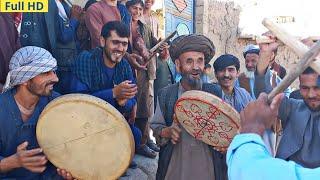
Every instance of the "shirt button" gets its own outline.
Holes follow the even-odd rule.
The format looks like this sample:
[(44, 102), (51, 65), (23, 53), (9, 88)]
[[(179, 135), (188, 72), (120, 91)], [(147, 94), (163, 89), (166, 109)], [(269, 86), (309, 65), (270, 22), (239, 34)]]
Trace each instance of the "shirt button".
[(34, 22), (33, 25), (36, 26), (38, 24)]
[(27, 34), (23, 34), (22, 37), (24, 38), (28, 38), (28, 35)]

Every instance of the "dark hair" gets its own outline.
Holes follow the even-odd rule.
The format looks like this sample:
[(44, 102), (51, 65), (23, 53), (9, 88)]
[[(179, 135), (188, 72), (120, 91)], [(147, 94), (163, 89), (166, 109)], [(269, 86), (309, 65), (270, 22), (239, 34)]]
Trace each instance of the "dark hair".
[(111, 31), (116, 31), (117, 35), (121, 37), (130, 37), (130, 33), (129, 29), (127, 25), (119, 21), (111, 21), (107, 23), (102, 27), (101, 34), (102, 37), (107, 38), (111, 36)]
[(84, 8), (84, 9), (86, 12), (88, 8), (93, 4), (97, 2), (96, 0), (88, 0), (85, 5)]
[(240, 62), (238, 58), (233, 55), (229, 54), (225, 54), (223, 55), (222, 55), (216, 59), (213, 65), (215, 72), (216, 72), (220, 71), (229, 66), (233, 65), (235, 66), (237, 71), (239, 71), (240, 67)]
[(317, 72), (315, 71), (310, 67), (308, 67), (308, 68), (304, 70), (302, 74), (313, 74)]
[(129, 8), (130, 7), (134, 5), (139, 4), (143, 7), (141, 8), (144, 8), (144, 2), (141, 0), (130, 0), (126, 2), (126, 6), (128, 10)]

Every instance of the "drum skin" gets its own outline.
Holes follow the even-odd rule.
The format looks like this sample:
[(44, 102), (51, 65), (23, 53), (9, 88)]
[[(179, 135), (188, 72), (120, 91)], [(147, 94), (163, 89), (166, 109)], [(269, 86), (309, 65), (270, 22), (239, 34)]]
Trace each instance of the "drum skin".
[(112, 106), (106, 102), (93, 96), (81, 94), (68, 94), (60, 97), (49, 103), (41, 114), (37, 124), (36, 133), (38, 142), (44, 153), (47, 157), (49, 161), (57, 167), (69, 171), (75, 178), (80, 179), (96, 180), (105, 179), (117, 179), (126, 171), (134, 155), (134, 139), (128, 124), (120, 112), (119, 112)]
[(216, 150), (220, 150), (222, 148), (227, 148), (231, 142), (234, 136), (238, 133), (240, 126), (240, 116), (238, 112), (232, 107), (228, 104), (224, 102), (219, 98), (209, 93), (201, 91), (192, 90), (184, 93), (181, 96), (177, 101), (175, 107), (175, 114), (178, 121), (187, 132), (191, 135), (197, 139), (202, 141), (207, 144), (213, 146)]

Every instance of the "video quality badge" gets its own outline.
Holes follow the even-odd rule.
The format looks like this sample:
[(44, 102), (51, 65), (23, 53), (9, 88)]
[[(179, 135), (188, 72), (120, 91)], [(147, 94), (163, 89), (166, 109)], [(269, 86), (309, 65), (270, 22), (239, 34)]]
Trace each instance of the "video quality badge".
[(0, 0), (0, 12), (48, 12), (48, 0)]

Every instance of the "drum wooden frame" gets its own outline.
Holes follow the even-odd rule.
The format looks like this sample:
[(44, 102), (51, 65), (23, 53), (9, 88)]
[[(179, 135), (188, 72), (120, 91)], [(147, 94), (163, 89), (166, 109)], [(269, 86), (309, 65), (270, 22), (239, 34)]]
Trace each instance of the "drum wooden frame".
[(93, 96), (80, 94), (72, 94), (62, 96), (49, 103), (41, 114), (37, 126), (36, 131), (38, 142), (47, 157), (56, 167), (65, 169), (71, 173), (76, 179), (117, 179), (126, 171), (134, 155), (134, 140), (129, 125), (121, 113), (116, 110), (113, 106), (102, 100)]
[(177, 101), (175, 107), (175, 113), (178, 121), (188, 133), (197, 139), (202, 141), (212, 146), (217, 150), (219, 150), (222, 148), (227, 148), (231, 142), (234, 136), (238, 133), (240, 126), (240, 116), (238, 112), (231, 106), (212, 94), (206, 92), (193, 90), (183, 93), (182, 95)]

